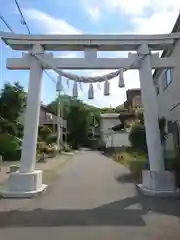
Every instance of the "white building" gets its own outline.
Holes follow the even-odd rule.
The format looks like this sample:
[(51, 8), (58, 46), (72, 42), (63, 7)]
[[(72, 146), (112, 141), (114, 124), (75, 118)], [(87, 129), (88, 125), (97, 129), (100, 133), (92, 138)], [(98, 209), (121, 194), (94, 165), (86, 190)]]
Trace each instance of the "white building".
[[(173, 68), (175, 69), (157, 70), (155, 71), (153, 76), (155, 84), (157, 91), (157, 98), (159, 113), (159, 117), (165, 117), (167, 121), (168, 139), (166, 142), (166, 149), (169, 151), (174, 151), (176, 146), (180, 146), (180, 126), (179, 128), (180, 121), (180, 40), (176, 40), (174, 45), (166, 50), (162, 53), (162, 57), (175, 57), (178, 63), (179, 67)], [(180, 32), (180, 15), (179, 15), (172, 31), (173, 32)]]
[(105, 143), (107, 148), (116, 147), (126, 146), (130, 146), (130, 144), (128, 138), (129, 133), (128, 133), (124, 131), (114, 131), (112, 128), (115, 126), (120, 124), (119, 114), (115, 113), (108, 113), (104, 114), (101, 114), (101, 138), (104, 143)]

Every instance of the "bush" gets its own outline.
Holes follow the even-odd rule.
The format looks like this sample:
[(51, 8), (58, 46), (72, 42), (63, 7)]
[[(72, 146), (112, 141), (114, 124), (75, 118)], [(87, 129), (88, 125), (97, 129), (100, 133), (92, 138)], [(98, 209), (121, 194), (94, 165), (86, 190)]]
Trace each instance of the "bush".
[(0, 134), (0, 152), (1, 154), (6, 152), (10, 152), (13, 151), (18, 150), (20, 149), (21, 141), (17, 138), (7, 133), (3, 133), (5, 134)]
[(142, 171), (143, 170), (146, 163), (146, 159), (145, 159), (139, 158), (141, 159), (132, 159), (129, 163), (129, 168), (132, 174), (135, 175), (140, 175)]
[(66, 143), (64, 143), (64, 145), (62, 147), (63, 151), (68, 152), (70, 152), (72, 150), (70, 146)]
[(129, 135), (129, 140), (131, 144), (132, 147), (138, 149), (142, 150), (147, 151), (146, 138), (145, 129), (144, 125), (137, 123), (139, 124), (136, 124), (132, 127), (130, 132)]
[(147, 155), (145, 153), (139, 152), (136, 150), (135, 152), (133, 148), (128, 148), (128, 151), (122, 149), (122, 152), (118, 153), (116, 153), (116, 161), (128, 167), (132, 174), (138, 176), (140, 176), (143, 169), (144, 169), (145, 165), (147, 162)]
[(52, 130), (47, 126), (43, 125), (44, 126), (40, 126), (39, 129), (39, 138), (43, 140), (44, 141), (46, 141), (49, 135), (52, 134)]
[(37, 152), (40, 153), (44, 153), (45, 152), (46, 144), (45, 142), (38, 142), (37, 145)]
[(49, 134), (46, 140), (47, 143), (50, 144), (58, 142), (57, 141), (57, 134), (52, 133), (50, 134)]
[(17, 149), (19, 150), (8, 151), (10, 152), (4, 152), (3, 156), (3, 160), (6, 161), (19, 161), (21, 158), (21, 149)]

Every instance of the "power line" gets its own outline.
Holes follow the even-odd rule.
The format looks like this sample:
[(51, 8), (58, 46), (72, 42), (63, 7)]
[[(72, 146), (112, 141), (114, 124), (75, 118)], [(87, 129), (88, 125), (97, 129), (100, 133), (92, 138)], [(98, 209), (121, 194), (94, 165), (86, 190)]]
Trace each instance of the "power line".
[(1, 14), (0, 17), (0, 18), (9, 30), (13, 33), (14, 32), (10, 26)]
[(26, 26), (28, 33), (31, 34), (30, 31), (30, 30), (26, 21), (24, 17), (21, 9), (19, 4), (17, 0), (14, 0), (17, 7), (21, 16), (21, 23)]
[[(25, 19), (19, 4), (17, 0), (14, 0), (17, 7), (21, 16), (21, 23), (26, 26), (27, 30), (29, 35), (31, 35), (30, 29)], [(55, 83), (56, 83), (56, 81), (53, 77), (52, 78), (46, 70), (45, 69), (44, 71), (49, 78)]]

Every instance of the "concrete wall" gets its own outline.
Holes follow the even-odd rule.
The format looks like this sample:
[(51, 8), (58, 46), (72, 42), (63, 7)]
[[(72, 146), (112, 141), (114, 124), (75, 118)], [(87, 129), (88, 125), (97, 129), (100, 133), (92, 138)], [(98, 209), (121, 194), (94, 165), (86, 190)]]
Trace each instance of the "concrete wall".
[(118, 119), (119, 114), (116, 114), (114, 118), (111, 115), (110, 117), (112, 118), (102, 118), (101, 121), (101, 135), (102, 139), (106, 144), (107, 147), (115, 147), (126, 146), (130, 146), (129, 139), (128, 141), (128, 136), (129, 134), (125, 132), (114, 132), (112, 129), (113, 126), (120, 124), (120, 122), (119, 117)]
[(107, 134), (112, 132), (112, 127), (116, 125), (120, 124), (120, 121), (118, 117), (114, 118), (102, 118), (101, 121), (101, 132), (105, 134), (107, 133)]
[(106, 142), (106, 147), (117, 147), (126, 146), (130, 146), (130, 143), (128, 139), (129, 134), (127, 133), (120, 132), (118, 133), (113, 133), (105, 136)]
[[(172, 69), (172, 81), (167, 88), (164, 88), (164, 82), (163, 77), (164, 71), (162, 71), (156, 80), (159, 87), (159, 94), (157, 95), (157, 99), (159, 114), (160, 117), (164, 117), (169, 121), (180, 121), (180, 40), (178, 40), (171, 55), (173, 57), (175, 57), (178, 65), (179, 66), (174, 69)], [(168, 138), (166, 142), (166, 151), (173, 152), (174, 150), (174, 146), (172, 134), (168, 134)]]
[[(176, 57), (177, 61), (178, 67), (174, 69), (172, 69), (172, 81), (169, 86), (165, 89), (164, 90), (163, 81), (163, 75), (164, 71), (163, 70), (157, 80), (159, 88), (159, 94), (157, 97), (159, 111), (159, 115), (160, 117), (164, 117), (168, 120), (177, 121), (175, 120), (180, 120), (180, 45), (180, 41), (178, 41), (175, 46), (173, 51), (171, 55), (172, 57)], [(179, 103), (178, 107), (175, 107), (177, 104)], [(174, 106), (175, 108), (171, 110)]]

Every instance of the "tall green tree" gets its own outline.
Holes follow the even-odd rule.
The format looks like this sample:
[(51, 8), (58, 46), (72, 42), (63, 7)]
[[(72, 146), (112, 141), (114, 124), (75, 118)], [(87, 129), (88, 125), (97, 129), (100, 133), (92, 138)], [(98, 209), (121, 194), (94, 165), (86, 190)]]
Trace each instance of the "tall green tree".
[(23, 87), (17, 82), (13, 83), (15, 84), (5, 83), (0, 95), (0, 116), (5, 119), (9, 120), (11, 122), (17, 122), (26, 105), (26, 94)]
[[(100, 109), (97, 108), (93, 106), (88, 105), (79, 100), (73, 98), (69, 96), (61, 96), (60, 101), (63, 106), (64, 113), (63, 115), (65, 119), (67, 119), (68, 130), (69, 134), (68, 138), (70, 143), (72, 144), (74, 148), (76, 148), (80, 145), (87, 145), (88, 143), (88, 134), (90, 130), (91, 130), (93, 125), (99, 126), (100, 122)], [(56, 112), (57, 112), (57, 100), (59, 99), (57, 99), (47, 106)]]

